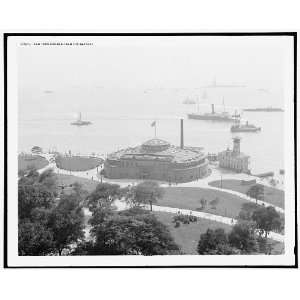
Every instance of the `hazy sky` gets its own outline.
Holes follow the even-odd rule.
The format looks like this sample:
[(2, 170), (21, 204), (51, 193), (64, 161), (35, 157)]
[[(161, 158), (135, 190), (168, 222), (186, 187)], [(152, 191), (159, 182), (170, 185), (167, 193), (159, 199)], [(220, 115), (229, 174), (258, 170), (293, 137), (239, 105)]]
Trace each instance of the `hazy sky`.
[[(139, 88), (160, 86), (169, 88), (186, 87), (197, 87), (211, 83), (215, 75), (219, 83), (242, 83), (259, 88), (281, 89), (283, 84), (283, 73), (288, 42), (287, 37), (87, 37), (81, 39), (94, 44), (91, 46), (19, 46), (19, 87), (28, 88), (54, 89), (62, 86), (66, 87), (97, 85), (106, 87)], [(31, 41), (56, 41), (60, 42), (73, 41), (81, 41), (78, 37), (68, 38), (61, 37), (53, 38), (44, 37), (40, 38), (34, 37)]]

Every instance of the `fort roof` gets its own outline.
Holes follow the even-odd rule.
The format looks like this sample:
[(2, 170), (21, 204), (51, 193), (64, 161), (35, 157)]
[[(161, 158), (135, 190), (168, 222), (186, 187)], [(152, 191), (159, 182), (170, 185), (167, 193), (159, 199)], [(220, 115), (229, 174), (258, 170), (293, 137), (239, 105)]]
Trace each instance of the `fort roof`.
[(147, 141), (141, 145), (125, 149), (112, 153), (108, 157), (108, 159), (118, 160), (123, 159), (132, 159), (155, 160), (166, 161), (170, 162), (179, 163), (186, 163), (196, 161), (201, 159), (205, 157), (205, 154), (202, 152), (203, 148), (197, 147), (187, 147), (181, 148), (173, 145), (163, 140), (155, 138), (151, 140)]

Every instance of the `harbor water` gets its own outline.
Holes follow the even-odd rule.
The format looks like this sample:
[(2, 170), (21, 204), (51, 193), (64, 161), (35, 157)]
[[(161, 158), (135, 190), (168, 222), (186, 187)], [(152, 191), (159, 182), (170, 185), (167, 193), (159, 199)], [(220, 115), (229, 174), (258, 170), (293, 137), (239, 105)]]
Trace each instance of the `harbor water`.
[[(249, 88), (205, 88), (206, 99), (201, 99), (204, 89), (198, 88), (191, 89), (169, 88), (147, 88), (131, 89), (107, 88), (99, 86), (82, 87), (74, 86), (48, 91), (38, 90), (19, 90), (19, 126), (18, 147), (19, 151), (29, 151), (35, 145), (42, 147), (44, 151), (53, 150), (64, 152), (70, 151), (74, 154), (106, 154), (119, 149), (137, 145), (154, 137), (154, 128), (150, 125), (155, 119), (157, 126), (157, 137), (176, 145), (180, 144), (180, 118), (184, 118), (184, 145), (189, 146), (196, 146), (203, 147), (206, 152), (216, 153), (232, 146), (232, 138), (237, 135), (241, 137), (241, 151), (251, 156), (251, 169), (254, 174), (273, 170), (277, 175), (284, 166), (283, 137), (284, 129), (284, 112), (245, 112), (241, 115), (243, 120), (262, 128), (261, 132), (230, 133), (230, 127), (233, 123), (196, 120), (187, 120), (187, 113), (198, 111), (197, 105), (183, 104), (186, 97), (199, 97), (200, 101), (199, 108), (200, 113), (210, 112), (211, 103), (216, 104), (216, 111), (221, 112), (225, 110), (233, 114), (236, 109), (240, 110), (247, 107), (267, 106), (268, 103), (277, 103), (279, 107), (284, 107), (281, 93), (265, 93)], [(82, 112), (82, 120), (90, 121), (93, 125), (83, 126), (73, 126), (69, 124), (76, 119), (78, 112)], [(225, 108), (223, 104), (223, 96), (225, 101)]]

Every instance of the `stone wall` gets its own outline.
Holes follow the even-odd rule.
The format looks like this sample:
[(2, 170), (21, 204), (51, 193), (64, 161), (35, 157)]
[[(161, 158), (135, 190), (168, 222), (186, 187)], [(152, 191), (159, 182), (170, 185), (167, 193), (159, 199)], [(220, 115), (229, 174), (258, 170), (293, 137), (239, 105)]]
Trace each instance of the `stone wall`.
[(128, 165), (126, 162), (112, 163), (106, 161), (104, 165), (105, 177), (112, 179), (119, 179), (123, 178), (134, 179), (150, 179), (164, 181), (169, 182), (169, 181), (177, 183), (193, 181), (206, 175), (208, 170), (208, 162), (206, 159), (205, 162), (199, 165), (192, 167), (188, 168), (178, 169), (173, 168), (172, 163), (163, 163), (152, 161), (145, 162), (135, 161), (128, 162)]

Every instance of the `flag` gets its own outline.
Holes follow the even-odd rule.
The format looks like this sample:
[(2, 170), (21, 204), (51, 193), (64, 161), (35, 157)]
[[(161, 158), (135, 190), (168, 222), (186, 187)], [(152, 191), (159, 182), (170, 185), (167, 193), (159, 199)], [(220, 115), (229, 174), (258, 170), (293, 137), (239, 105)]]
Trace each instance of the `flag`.
[(157, 126), (156, 125), (156, 121), (154, 121), (151, 123), (151, 127)]

